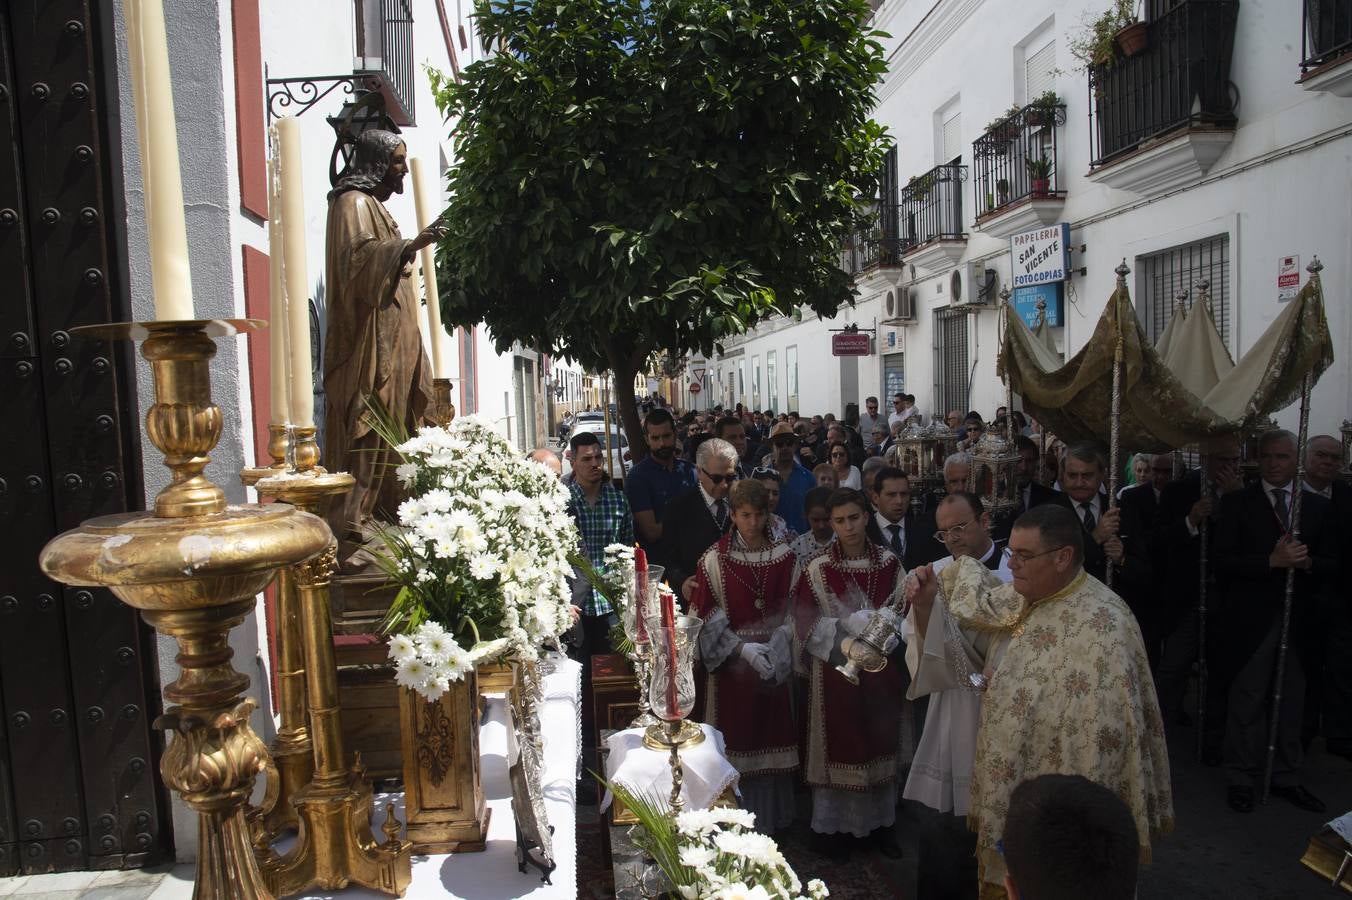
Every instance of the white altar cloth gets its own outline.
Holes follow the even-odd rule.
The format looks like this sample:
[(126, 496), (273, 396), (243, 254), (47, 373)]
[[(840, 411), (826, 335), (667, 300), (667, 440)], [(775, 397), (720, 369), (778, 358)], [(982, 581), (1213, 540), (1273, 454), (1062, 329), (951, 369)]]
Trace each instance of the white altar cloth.
[[(544, 769), (542, 782), (550, 824), (554, 827), (553, 842), (557, 867), (550, 875), (551, 884), (543, 884), (538, 870), (528, 865), (525, 873), (518, 872), (508, 764), (510, 715), (503, 695), (488, 695), (488, 712), (480, 731), (481, 777), (488, 805), (492, 809), (486, 851), (413, 857), (413, 879), (405, 895), (406, 900), (437, 897), (470, 900), (496, 900), (566, 898), (573, 900), (578, 896), (575, 822), (577, 763), (579, 756), (580, 664), (559, 655), (551, 658), (555, 670), (544, 678), (544, 701), (540, 713), (544, 747)], [(358, 887), (334, 892), (307, 892), (298, 896), (315, 900), (385, 898), (389, 896)], [(403, 794), (377, 795), (373, 824), (377, 841), (384, 839), (380, 831), (386, 803), (393, 801), (403, 822)]]
[[(606, 764), (607, 780), (641, 793), (653, 794), (665, 801), (670, 796), (672, 785), (669, 751), (655, 751), (643, 743), (644, 729), (632, 728), (612, 734), (606, 742), (609, 749)], [(705, 735), (704, 742), (680, 749), (682, 768), (682, 797), (688, 809), (707, 809), (729, 786), (735, 789), (740, 775), (727, 759), (723, 734), (708, 724), (699, 724)], [(613, 799), (607, 790), (600, 806), (601, 812), (605, 812)]]

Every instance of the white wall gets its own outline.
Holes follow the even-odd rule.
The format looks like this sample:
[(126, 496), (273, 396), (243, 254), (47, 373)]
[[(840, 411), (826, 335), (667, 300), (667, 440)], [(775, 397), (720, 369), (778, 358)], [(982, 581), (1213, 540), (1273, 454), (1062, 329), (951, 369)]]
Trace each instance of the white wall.
[[(1311, 428), (1332, 432), (1352, 408), (1352, 361), (1346, 351), (1352, 331), (1347, 300), (1352, 269), (1352, 100), (1306, 91), (1294, 83), (1299, 76), (1301, 6), (1297, 2), (1240, 4), (1231, 74), (1239, 99), (1235, 139), (1201, 180), (1163, 197), (1149, 198), (1089, 182), (1090, 144), (1087, 79), (1066, 50), (1066, 33), (1107, 4), (1096, 0), (1033, 0), (1019, 4), (981, 0), (885, 0), (874, 23), (892, 36), (883, 41), (890, 66), (874, 115), (897, 140), (900, 183), (945, 161), (938, 154), (937, 112), (961, 109), (963, 162), (971, 163), (971, 144), (1003, 109), (1024, 102), (1023, 55), (1051, 36), (1056, 42), (1056, 89), (1069, 110), (1058, 137), (1059, 169), (1067, 198), (1060, 220), (1070, 223), (1074, 267), (1087, 269), (1068, 284), (1067, 327), (1055, 330), (1058, 341), (1072, 353), (1086, 342), (1114, 286), (1113, 269), (1124, 256), (1135, 271), (1137, 256), (1210, 235), (1227, 234), (1230, 240), (1232, 353), (1243, 354), (1279, 312), (1275, 284), (1279, 258), (1299, 253), (1302, 266), (1318, 253), (1338, 359), (1315, 388)], [(933, 411), (933, 308), (947, 304), (947, 272), (919, 272), (918, 323), (905, 327), (906, 383), (925, 413)], [(801, 355), (802, 412), (839, 411), (847, 399), (833, 393), (840, 377), (818, 323), (807, 323), (746, 342), (820, 346), (824, 352)], [(997, 313), (984, 310), (969, 320), (969, 360), (976, 359), (971, 406), (988, 415), (1002, 402), (1003, 389), (995, 375)], [(977, 232), (972, 221), (977, 204), (973, 174), (964, 188), (963, 206), (969, 238), (961, 263), (983, 259), (1009, 284), (1008, 242)], [(875, 356), (872, 367), (861, 366), (860, 396), (881, 392), (881, 363)], [(876, 313), (874, 295), (862, 294), (855, 316), (868, 324)], [(1284, 426), (1296, 423), (1294, 406), (1277, 417)], [(1136, 272), (1130, 280), (1134, 295), (1140, 295)]]

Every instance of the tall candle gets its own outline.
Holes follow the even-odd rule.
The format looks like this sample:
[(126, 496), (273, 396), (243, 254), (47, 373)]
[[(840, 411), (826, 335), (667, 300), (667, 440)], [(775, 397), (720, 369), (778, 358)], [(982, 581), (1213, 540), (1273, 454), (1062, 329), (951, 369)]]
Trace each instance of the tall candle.
[(281, 214), (283, 280), (287, 309), (287, 337), (289, 349), (289, 411), (291, 424), (300, 427), (313, 427), (313, 380), (311, 363), (302, 160), (299, 123), (295, 117), (285, 117), (277, 123), (278, 142), (279, 194)]
[(636, 643), (646, 643), (649, 639), (646, 624), (646, 617), (648, 613), (648, 564), (645, 551), (640, 547), (635, 545), (635, 579), (636, 629)]
[[(445, 336), (442, 324), (436, 275), (434, 251), (432, 245), (421, 250), (421, 266), (428, 307), (429, 338), (434, 378), (445, 377), (445, 371), (442, 342)], [(417, 225), (420, 232), (432, 223), (432, 201), (427, 195), (423, 178), (421, 159), (415, 157), (410, 160)]]
[(679, 663), (675, 632), (674, 595), (663, 593), (661, 597), (661, 610), (668, 665), (668, 678), (666, 686), (667, 719), (673, 720), (679, 718), (677, 683), (677, 667)]
[[(268, 160), (268, 189), (269, 219), (268, 226), (270, 290), (269, 311), (270, 407), (270, 424), (285, 424), (289, 417), (288, 392), (289, 388), (286, 310), (283, 276), (283, 255), (280, 202), (278, 195), (276, 158)], [(273, 130), (273, 147), (277, 143)]]
[(145, 201), (145, 210), (156, 320), (194, 320), (185, 216), (164, 13), (162, 0), (127, 0), (125, 7), (129, 61)]

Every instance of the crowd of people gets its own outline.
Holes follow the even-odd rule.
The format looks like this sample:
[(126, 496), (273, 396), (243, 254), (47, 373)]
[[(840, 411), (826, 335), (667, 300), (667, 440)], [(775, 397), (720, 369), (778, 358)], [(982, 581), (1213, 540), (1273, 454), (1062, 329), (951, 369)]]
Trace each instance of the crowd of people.
[[(944, 416), (960, 448), (945, 460), (943, 489), (924, 492), (898, 464), (897, 441), (909, 422), (925, 421), (912, 396), (897, 393), (885, 415), (871, 396), (852, 421), (737, 409), (683, 415), (655, 407), (642, 422), (648, 454), (624, 474), (622, 490), (609, 480), (598, 435), (579, 431), (570, 442), (572, 505), (587, 557), (601, 566), (606, 545), (638, 541), (690, 613), (703, 618), (698, 717), (721, 730), (747, 806), (767, 833), (794, 822), (799, 788), (810, 791), (810, 826), (825, 854), (844, 858), (864, 839), (885, 856), (900, 855), (891, 833), (899, 802), (931, 806), (953, 841), (967, 843), (980, 896), (1014, 896), (1021, 864), (1031, 885), (1039, 862), (1010, 835), (1015, 821), (1046, 815), (1058, 803), (1089, 807), (1111, 833), (1100, 846), (1135, 881), (1135, 860), (1174, 825), (1165, 729), (1192, 724), (1204, 729), (1205, 764), (1223, 766), (1230, 809), (1250, 814), (1263, 776), (1288, 571), (1294, 571), (1295, 609), (1284, 670), (1271, 794), (1314, 813), (1325, 807), (1301, 782), (1302, 755), (1320, 733), (1330, 753), (1352, 755), (1352, 614), (1335, 578), (1352, 532), (1352, 489), (1342, 477), (1342, 442), (1325, 434), (1308, 441), (1304, 485), (1296, 486), (1297, 441), (1290, 432), (1273, 430), (1258, 438), (1256, 467), (1247, 484), (1238, 441), (1218, 440), (1200, 448), (1201, 469), (1189, 470), (1174, 453), (1132, 456), (1120, 495), (1110, 499), (1108, 461), (1095, 442), (1062, 444), (1017, 411), (996, 410), (989, 427), (1015, 432), (1019, 506), (995, 521), (971, 488), (971, 448), (988, 427), (982, 415), (953, 411)], [(578, 654), (606, 653), (615, 610), (583, 579), (578, 579)], [(1199, 664), (1199, 596), (1207, 592), (1206, 703), (1184, 705)], [(887, 663), (879, 671), (848, 670), (858, 640), (876, 641), (880, 620)], [(1291, 519), (1296, 490), (1302, 490), (1298, 522)], [(1057, 895), (1025, 887), (1024, 897)]]

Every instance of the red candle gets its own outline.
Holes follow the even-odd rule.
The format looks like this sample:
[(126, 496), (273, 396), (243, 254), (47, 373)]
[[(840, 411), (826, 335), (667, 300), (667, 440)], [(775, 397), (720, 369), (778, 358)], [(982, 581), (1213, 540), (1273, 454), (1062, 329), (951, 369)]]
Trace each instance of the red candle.
[(646, 625), (648, 582), (648, 564), (645, 551), (640, 547), (635, 545), (635, 556), (636, 586), (635, 593), (636, 615), (636, 642), (645, 643), (649, 641)]
[(679, 717), (677, 695), (677, 656), (674, 614), (675, 606), (673, 594), (665, 593), (661, 595), (661, 612), (663, 629), (666, 637), (666, 650), (668, 658), (668, 679), (666, 687), (667, 713), (666, 718), (675, 719)]

